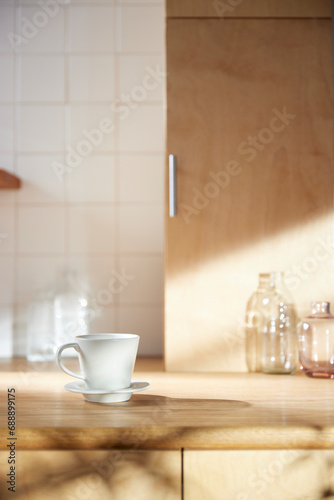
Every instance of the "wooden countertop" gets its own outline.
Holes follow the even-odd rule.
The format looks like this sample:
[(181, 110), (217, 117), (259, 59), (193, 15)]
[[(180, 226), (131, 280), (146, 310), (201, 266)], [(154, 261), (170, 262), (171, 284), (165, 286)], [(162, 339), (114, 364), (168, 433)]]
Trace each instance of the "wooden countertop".
[(263, 449), (296, 448), (334, 448), (334, 380), (312, 380), (301, 373), (293, 376), (254, 374), (164, 373), (162, 361), (157, 359), (138, 360), (133, 379), (151, 382), (150, 389), (133, 395), (130, 401), (105, 405), (85, 402), (81, 394), (68, 393), (63, 385), (74, 379), (63, 373), (53, 364), (38, 367), (21, 359), (0, 362), (0, 413), (1, 417), (0, 434), (0, 449), (6, 449), (8, 435), (7, 422), (7, 388), (16, 387), (16, 403), (17, 445), (19, 449), (104, 449), (114, 447), (130, 449)]

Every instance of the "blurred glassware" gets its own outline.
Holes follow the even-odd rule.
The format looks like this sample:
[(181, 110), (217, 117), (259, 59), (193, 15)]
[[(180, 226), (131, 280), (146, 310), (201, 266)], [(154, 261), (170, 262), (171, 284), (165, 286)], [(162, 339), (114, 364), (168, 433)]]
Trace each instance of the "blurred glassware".
[(291, 374), (296, 370), (298, 357), (297, 350), (297, 312), (291, 296), (284, 283), (284, 274), (281, 272), (261, 273), (259, 277), (259, 286), (248, 301), (246, 312), (246, 360), (249, 372), (255, 372), (286, 374)]
[(36, 362), (51, 361), (55, 359), (53, 319), (53, 293), (49, 290), (37, 290), (28, 306), (27, 327), (27, 360)]
[(334, 378), (334, 317), (330, 312), (330, 302), (311, 302), (312, 311), (310, 315), (305, 318), (299, 325), (298, 329), (299, 351), (299, 357), (302, 368), (305, 374), (311, 377), (320, 378)]
[[(76, 273), (70, 270), (66, 270), (63, 274), (57, 287), (54, 300), (54, 328), (55, 350), (61, 345), (68, 342), (74, 342), (77, 335), (89, 334), (89, 325), (91, 312), (90, 303), (90, 291), (79, 280)], [(75, 354), (69, 351), (63, 354), (70, 356)]]

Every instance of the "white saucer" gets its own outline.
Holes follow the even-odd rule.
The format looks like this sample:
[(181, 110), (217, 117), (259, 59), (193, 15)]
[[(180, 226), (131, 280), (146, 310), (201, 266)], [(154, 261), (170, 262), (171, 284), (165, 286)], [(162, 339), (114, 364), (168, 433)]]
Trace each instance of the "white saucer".
[(65, 385), (65, 389), (71, 392), (80, 393), (83, 395), (86, 401), (98, 403), (105, 403), (124, 402), (129, 400), (134, 392), (142, 391), (150, 387), (149, 383), (142, 381), (133, 381), (129, 387), (127, 388), (107, 392), (104, 390), (92, 389), (88, 389), (84, 381), (80, 380), (78, 381), (72, 382)]

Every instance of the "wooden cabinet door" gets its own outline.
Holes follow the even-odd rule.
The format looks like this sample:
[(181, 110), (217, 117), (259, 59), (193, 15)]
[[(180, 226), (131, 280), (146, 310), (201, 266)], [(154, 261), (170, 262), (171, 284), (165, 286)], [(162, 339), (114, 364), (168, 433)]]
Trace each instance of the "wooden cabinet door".
[(179, 18), (185, 18), (189, 17), (198, 18), (218, 17), (222, 19), (240, 17), (244, 18), (265, 17), (286, 17), (290, 18), (311, 17), (331, 17), (331, 0), (292, 0), (253, 0), (167, 0), (166, 3), (168, 17)]
[(322, 450), (292, 450), (260, 451), (184, 451), (184, 500), (297, 500), (305, 499), (310, 500), (319, 500), (323, 498), (334, 498), (334, 452)]
[(13, 498), (17, 500), (58, 500), (62, 499), (71, 500), (154, 500), (158, 498), (164, 500), (181, 500), (181, 452), (173, 451), (120, 451), (116, 450), (102, 451), (22, 451), (18, 450), (17, 454), (15, 494), (7, 489), (6, 475), (9, 471), (8, 453), (0, 452), (0, 496), (2, 500)]
[(300, 316), (309, 310), (309, 301), (322, 297), (329, 301), (334, 298), (333, 219), (333, 162), (331, 24), (330, 19), (187, 19), (176, 18), (167, 20), (167, 153), (177, 155), (177, 217), (170, 218), (166, 206), (165, 317), (165, 357), (167, 370), (226, 371), (246, 371), (244, 348), (244, 316), (247, 300), (257, 286), (258, 273), (281, 270), (287, 272), (287, 283), (296, 301)]

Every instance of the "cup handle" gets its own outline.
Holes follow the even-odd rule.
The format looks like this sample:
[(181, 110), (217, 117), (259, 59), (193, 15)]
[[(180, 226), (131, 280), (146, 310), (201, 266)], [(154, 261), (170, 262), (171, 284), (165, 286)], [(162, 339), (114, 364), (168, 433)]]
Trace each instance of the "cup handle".
[(61, 346), (57, 349), (56, 358), (57, 363), (60, 368), (66, 373), (76, 378), (83, 379), (84, 381), (84, 375), (82, 374), (78, 374), (72, 371), (65, 367), (61, 358), (61, 355), (64, 349), (70, 348), (74, 348), (78, 353), (79, 351), (79, 347), (77, 343), (66, 343)]

